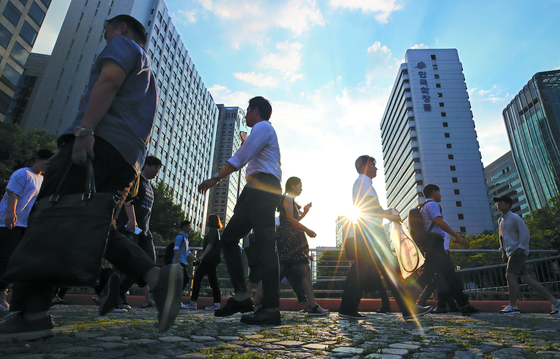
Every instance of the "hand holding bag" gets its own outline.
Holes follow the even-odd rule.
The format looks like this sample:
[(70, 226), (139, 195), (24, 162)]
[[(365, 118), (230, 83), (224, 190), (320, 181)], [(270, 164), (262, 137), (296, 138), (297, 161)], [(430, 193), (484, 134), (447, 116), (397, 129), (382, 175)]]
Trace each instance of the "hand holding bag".
[(114, 211), (120, 200), (119, 195), (112, 193), (96, 193), (92, 163), (89, 159), (87, 163), (87, 178), (85, 186), (85, 192), (76, 194), (63, 194), (68, 175), (74, 164), (70, 165), (53, 195), (42, 198), (35, 203), (28, 220), (29, 224), (21, 241), (14, 251), (8, 263), (6, 272), (2, 278), (5, 282), (48, 285), (55, 287), (92, 287), (98, 285), (98, 278)]

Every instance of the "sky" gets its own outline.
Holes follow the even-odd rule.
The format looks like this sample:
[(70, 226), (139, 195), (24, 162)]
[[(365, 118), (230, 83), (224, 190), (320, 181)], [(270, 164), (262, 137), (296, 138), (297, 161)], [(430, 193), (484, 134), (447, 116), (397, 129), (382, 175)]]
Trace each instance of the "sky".
[[(557, 37), (557, 15), (560, 11), (560, 0), (522, 1), (518, 0), (472, 1), (324, 0), (167, 0), (166, 4), (180, 35), (204, 83), (217, 103), (246, 108), (249, 98), (260, 95), (270, 100), (273, 108), (271, 121), (278, 135), (282, 158), (283, 184), (291, 175), (301, 178), (304, 192), (295, 200), (302, 204), (312, 202), (313, 206), (302, 223), (317, 233), (317, 238), (309, 239), (310, 247), (335, 245), (335, 223), (337, 216), (350, 214), (352, 206), (351, 189), (357, 175), (353, 163), (358, 156), (368, 154), (377, 159), (379, 171), (373, 182), (382, 205), (386, 204), (380, 130), (380, 122), (400, 64), (408, 48), (457, 48), (463, 67), (484, 166), (488, 165), (510, 149), (501, 112), (536, 72), (560, 69), (560, 50)], [(70, 0), (53, 0), (33, 52), (51, 53)]]

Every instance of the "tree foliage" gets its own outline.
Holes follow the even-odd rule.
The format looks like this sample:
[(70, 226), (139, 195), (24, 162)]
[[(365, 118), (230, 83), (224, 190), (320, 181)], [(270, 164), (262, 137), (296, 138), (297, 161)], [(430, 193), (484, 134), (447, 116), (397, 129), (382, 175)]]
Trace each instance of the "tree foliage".
[(163, 246), (176, 237), (180, 231), (179, 227), (181, 222), (186, 219), (186, 214), (181, 208), (181, 206), (173, 203), (174, 195), (174, 190), (162, 181), (158, 181), (153, 187), (154, 193), (154, 201), (150, 223), (150, 229), (154, 237), (154, 244), (157, 246)]
[(56, 148), (56, 136), (47, 132), (34, 129), (25, 134), (18, 125), (4, 122), (0, 122), (0, 195), (3, 195), (11, 174), (18, 169), (32, 164), (36, 153), (42, 149), (49, 149), (54, 151)]

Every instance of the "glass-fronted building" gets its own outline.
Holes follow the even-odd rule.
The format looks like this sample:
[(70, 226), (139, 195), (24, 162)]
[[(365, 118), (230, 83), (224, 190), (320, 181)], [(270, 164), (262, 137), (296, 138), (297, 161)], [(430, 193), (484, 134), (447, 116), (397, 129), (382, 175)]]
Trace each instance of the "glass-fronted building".
[(81, 96), (85, 93), (91, 67), (97, 56), (106, 46), (103, 34), (105, 20), (120, 14), (128, 14), (139, 20), (148, 31), (148, 42), (145, 47), (151, 59), (159, 90), (159, 102), (147, 153), (162, 159), (163, 167), (156, 181), (161, 180), (173, 189), (176, 203), (180, 205), (192, 222), (194, 230), (202, 230), (206, 219), (206, 196), (197, 192), (198, 184), (210, 177), (218, 112), (215, 102), (207, 89), (171, 19), (164, 0), (73, 0), (70, 5), (52, 54), (34, 100), (22, 117), (22, 127), (26, 130), (36, 127), (58, 135), (70, 125), (77, 113)]
[(502, 113), (513, 155), (528, 202), (531, 211), (541, 208), (546, 205), (549, 199), (560, 194), (560, 153), (559, 148), (560, 142), (560, 70), (536, 73), (532, 78), (506, 107)]
[(508, 152), (484, 168), (486, 180), (486, 184), (488, 188), (488, 197), (495, 231), (498, 229), (498, 220), (501, 216), (501, 212), (499, 212), (492, 198), (506, 195), (513, 199), (513, 203), (510, 210), (524, 218), (530, 212), (526, 196), (524, 192), (518, 172), (513, 159), (512, 152)]
[(456, 49), (409, 49), (405, 55), (405, 61), (400, 67), (381, 122), (383, 161), (388, 207), (397, 209), (403, 218), (407, 217), (410, 210), (425, 201), (422, 192), (423, 186), (430, 183), (438, 185), (441, 189), (444, 218), (455, 230), (472, 234), (480, 233), (493, 227), (478, 142), (461, 62)]
[[(216, 138), (214, 147), (215, 149), (213, 159), (213, 173), (217, 172), (226, 165), (226, 161), (240, 148), (242, 143), (240, 135), (241, 130), (248, 133), (248, 128), (245, 121), (245, 111), (238, 107), (229, 107), (219, 104), (218, 107), (219, 112)], [(218, 215), (225, 226), (233, 215), (234, 209), (238, 198), (246, 183), (246, 166), (240, 170), (221, 180), (214, 188), (210, 190), (210, 196), (208, 204), (208, 214), (214, 214)]]
[(51, 2), (51, 0), (2, 0), (0, 3), (0, 32), (0, 121), (7, 120), (8, 110), (30, 53), (34, 45), (40, 29), (42, 25)]

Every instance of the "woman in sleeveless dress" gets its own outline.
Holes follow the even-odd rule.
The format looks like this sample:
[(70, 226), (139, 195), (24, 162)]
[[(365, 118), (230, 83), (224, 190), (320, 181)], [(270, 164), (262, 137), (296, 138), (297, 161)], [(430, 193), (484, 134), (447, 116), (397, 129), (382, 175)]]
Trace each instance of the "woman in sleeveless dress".
[(311, 279), (311, 275), (308, 260), (308, 246), (305, 234), (312, 238), (316, 237), (316, 233), (309, 229), (299, 222), (308, 212), (311, 206), (311, 203), (305, 206), (302, 214), (300, 216), (299, 205), (293, 200), (302, 193), (302, 184), (300, 179), (296, 177), (290, 177), (287, 181), (284, 195), (278, 207), (280, 214), (280, 224), (277, 231), (277, 245), (281, 269), (281, 273), (287, 270), (293, 271), (298, 273), (301, 280), (301, 285), (308, 299), (308, 306), (307, 311), (309, 315), (326, 315), (329, 311), (320, 307), (315, 300)]

